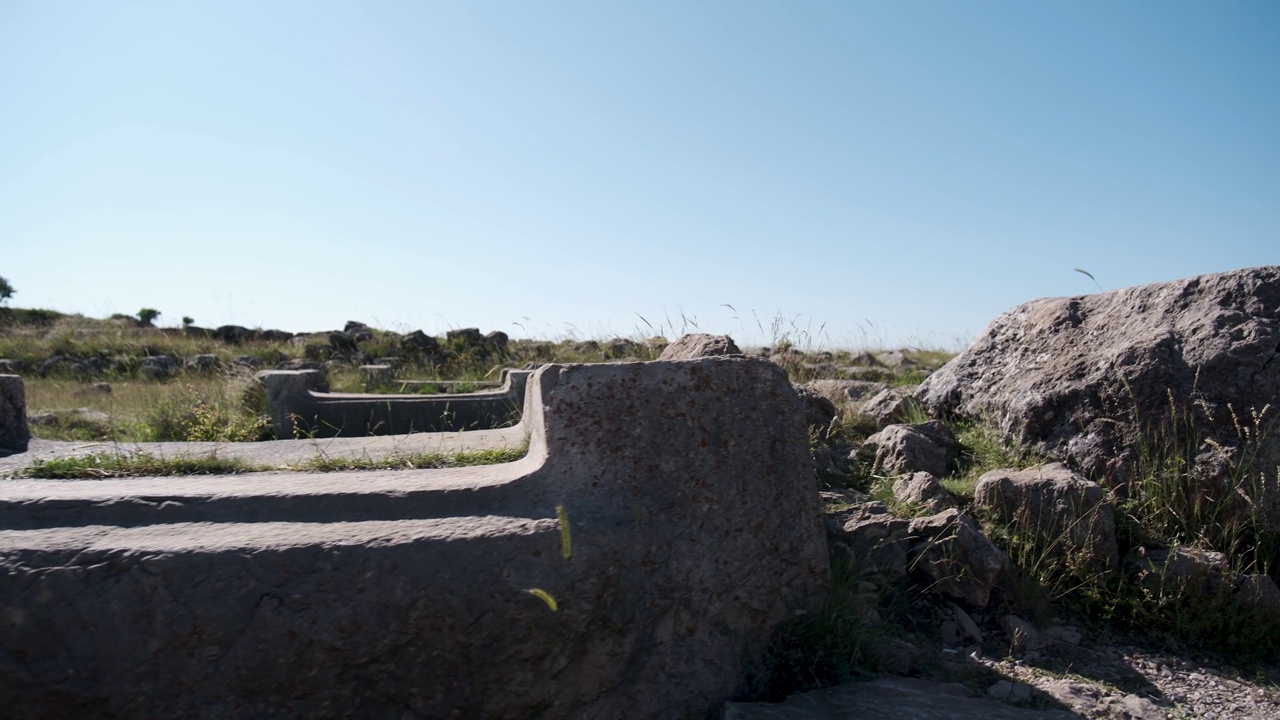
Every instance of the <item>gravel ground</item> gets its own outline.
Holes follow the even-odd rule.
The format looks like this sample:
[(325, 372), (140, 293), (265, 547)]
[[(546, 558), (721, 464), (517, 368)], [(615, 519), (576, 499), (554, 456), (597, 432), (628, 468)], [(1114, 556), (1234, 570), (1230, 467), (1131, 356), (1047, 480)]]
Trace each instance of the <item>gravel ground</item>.
[[(1018, 658), (986, 656), (978, 647), (939, 650), (946, 658), (936, 679), (960, 680), (983, 695), (1028, 707), (1066, 709), (1081, 717), (1143, 720), (1202, 718), (1209, 720), (1274, 720), (1280, 717), (1280, 667), (1272, 666), (1243, 670), (1218, 663), (1194, 660), (1174, 653), (1124, 644), (1093, 644), (1086, 639), (1076, 644), (1058, 641)], [(1062, 634), (1075, 640), (1074, 627)]]

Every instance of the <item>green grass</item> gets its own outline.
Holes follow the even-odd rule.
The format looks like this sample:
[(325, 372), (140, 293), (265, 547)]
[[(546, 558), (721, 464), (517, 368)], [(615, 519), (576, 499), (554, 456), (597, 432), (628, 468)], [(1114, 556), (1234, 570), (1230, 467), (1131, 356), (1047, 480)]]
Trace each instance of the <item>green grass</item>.
[(988, 423), (973, 421), (955, 423), (952, 427), (960, 448), (959, 458), (947, 476), (941, 479), (942, 485), (953, 494), (961, 498), (972, 500), (977, 481), (984, 473), (997, 469), (1023, 469), (1047, 462), (1047, 457), (1004, 437)]
[(398, 454), (379, 459), (330, 457), (321, 455), (298, 464), (280, 467), (257, 464), (237, 458), (220, 457), (216, 455), (161, 457), (145, 453), (100, 453), (36, 461), (15, 473), (15, 477), (38, 479), (98, 479), (147, 476), (215, 475), (284, 470), (311, 472), (327, 472), (361, 470), (396, 470), (464, 467), (507, 463), (522, 459), (527, 453), (527, 443), (520, 447), (489, 450), (409, 454)]
[(143, 453), (116, 454), (111, 452), (36, 461), (14, 474), (19, 478), (58, 479), (99, 479), (142, 476), (216, 475), (262, 471), (270, 468), (250, 464), (242, 460), (211, 455), (207, 456), (163, 458)]
[(376, 459), (366, 457), (356, 458), (331, 457), (321, 455), (290, 467), (294, 470), (314, 472), (330, 472), (360, 470), (386, 470), (451, 468), (508, 463), (521, 459), (528, 453), (527, 443), (521, 447), (447, 453), (398, 454)]

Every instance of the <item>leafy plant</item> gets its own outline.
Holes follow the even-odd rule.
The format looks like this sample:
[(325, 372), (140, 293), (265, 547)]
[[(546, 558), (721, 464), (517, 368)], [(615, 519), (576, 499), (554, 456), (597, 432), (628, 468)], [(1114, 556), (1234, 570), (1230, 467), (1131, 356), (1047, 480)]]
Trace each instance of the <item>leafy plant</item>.
[(243, 442), (261, 440), (269, 426), (262, 416), (245, 412), (242, 408), (234, 406), (226, 397), (212, 398), (188, 383), (183, 394), (156, 404), (141, 422), (138, 434), (148, 441), (189, 441)]
[(162, 314), (159, 311), (151, 308), (142, 308), (137, 314), (138, 319), (141, 324), (146, 327), (151, 327), (156, 319)]

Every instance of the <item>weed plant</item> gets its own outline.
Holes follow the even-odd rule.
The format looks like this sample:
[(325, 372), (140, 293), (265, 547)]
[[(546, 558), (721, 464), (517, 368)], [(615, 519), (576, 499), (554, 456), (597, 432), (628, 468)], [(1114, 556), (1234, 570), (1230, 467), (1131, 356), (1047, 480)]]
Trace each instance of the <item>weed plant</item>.
[(833, 685), (878, 674), (885, 669), (886, 661), (883, 651), (897, 624), (893, 616), (901, 613), (900, 597), (887, 591), (863, 592), (858, 572), (845, 559), (833, 563), (831, 585), (818, 611), (781, 626), (775, 631), (761, 660), (749, 677), (746, 691), (737, 699), (756, 702), (780, 702), (790, 694)]

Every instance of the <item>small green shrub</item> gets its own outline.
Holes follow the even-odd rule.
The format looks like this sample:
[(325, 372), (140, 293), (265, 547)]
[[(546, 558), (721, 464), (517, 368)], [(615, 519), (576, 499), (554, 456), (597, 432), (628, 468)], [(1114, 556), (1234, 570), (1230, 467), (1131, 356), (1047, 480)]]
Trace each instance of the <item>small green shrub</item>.
[(187, 383), (183, 395), (158, 402), (141, 421), (137, 434), (147, 441), (184, 441), (249, 442), (263, 439), (270, 426), (263, 417), (231, 402), (226, 397), (212, 398)]

